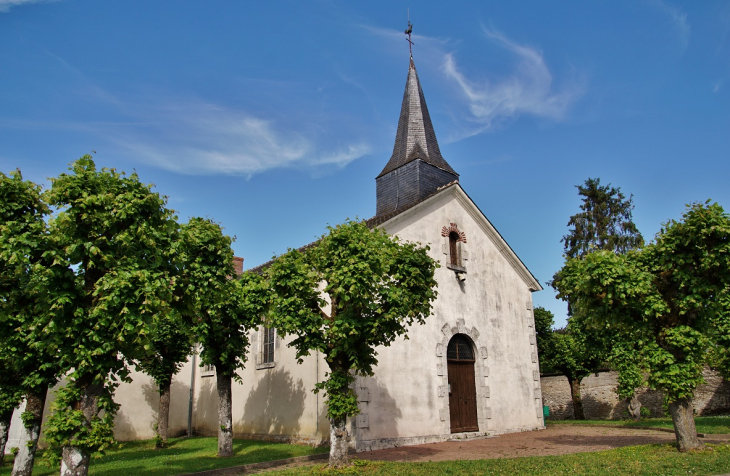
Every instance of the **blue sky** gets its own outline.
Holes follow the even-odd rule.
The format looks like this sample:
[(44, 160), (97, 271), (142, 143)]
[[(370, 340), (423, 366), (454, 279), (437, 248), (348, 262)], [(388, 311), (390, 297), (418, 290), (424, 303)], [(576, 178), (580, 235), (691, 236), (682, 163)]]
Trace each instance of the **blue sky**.
[[(647, 240), (668, 220), (680, 217), (687, 203), (712, 199), (730, 208), (730, 1), (679, 2), (666, 0), (477, 2), (329, 1), (266, 2), (174, 0), (109, 2), (86, 0), (0, 0), (0, 169), (6, 173), (19, 167), (26, 178), (45, 184), (81, 155), (94, 151), (97, 164), (139, 174), (143, 181), (155, 184), (184, 222), (191, 216), (208, 216), (238, 238), (233, 249), (251, 268), (277, 254), (309, 242), (346, 218), (369, 218), (375, 211), (375, 178), (390, 157), (408, 68), (408, 45), (403, 36), (409, 6), (414, 29), (414, 57), (443, 156), (460, 175), (461, 184), (538, 279), (545, 283), (563, 263), (561, 238), (580, 203), (574, 186), (594, 176), (635, 196), (635, 220)], [(554, 312), (561, 326), (566, 310), (548, 286), (533, 299)]]

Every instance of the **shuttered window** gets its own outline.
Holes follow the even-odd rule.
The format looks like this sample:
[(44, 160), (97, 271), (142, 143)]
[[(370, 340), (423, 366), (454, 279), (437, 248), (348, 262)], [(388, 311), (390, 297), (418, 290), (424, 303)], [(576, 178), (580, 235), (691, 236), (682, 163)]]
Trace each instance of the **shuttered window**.
[(274, 363), (275, 337), (275, 328), (263, 327), (262, 331), (263, 335), (262, 342), (262, 348), (261, 363)]

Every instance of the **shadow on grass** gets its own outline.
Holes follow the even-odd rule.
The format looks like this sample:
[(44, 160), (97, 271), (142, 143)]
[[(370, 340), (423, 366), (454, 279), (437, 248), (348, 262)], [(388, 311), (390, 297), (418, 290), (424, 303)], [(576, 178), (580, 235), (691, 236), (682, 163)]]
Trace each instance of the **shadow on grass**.
[[(233, 445), (234, 455), (229, 458), (220, 458), (216, 456), (217, 438), (196, 438), (188, 440), (178, 440), (163, 450), (143, 449), (121, 450), (119, 454), (109, 454), (96, 462), (92, 462), (91, 474), (103, 476), (120, 475), (129, 475), (138, 476), (142, 474), (158, 476), (186, 473), (275, 460), (318, 453), (327, 450), (270, 442), (263, 442), (247, 440), (235, 440)], [(142, 459), (147, 464), (139, 464)]]
[[(247, 440), (234, 440), (234, 456), (227, 458), (216, 457), (218, 439), (214, 438), (171, 439), (165, 449), (154, 449), (153, 443), (149, 441), (123, 443), (121, 448), (108, 451), (104, 456), (92, 457), (89, 474), (103, 476), (122, 475), (138, 476), (147, 475), (158, 476), (173, 475), (275, 460), (326, 452), (328, 448), (316, 448), (279, 443)], [(34, 474), (45, 475), (58, 474), (58, 468), (53, 468), (37, 463)], [(6, 463), (0, 470), (0, 476), (9, 475), (12, 467)]]

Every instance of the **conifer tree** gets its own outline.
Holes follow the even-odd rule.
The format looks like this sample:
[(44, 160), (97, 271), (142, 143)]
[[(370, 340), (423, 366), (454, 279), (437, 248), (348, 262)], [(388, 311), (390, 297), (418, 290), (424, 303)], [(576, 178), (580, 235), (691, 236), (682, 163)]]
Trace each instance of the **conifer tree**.
[[(592, 252), (604, 250), (619, 254), (641, 247), (644, 243), (643, 238), (633, 221), (633, 196), (626, 197), (619, 188), (600, 184), (600, 179), (588, 178), (583, 185), (577, 185), (578, 193), (582, 198), (581, 211), (571, 217), (568, 223), (569, 233), (562, 238), (564, 245), (564, 257), (567, 263), (574, 259), (579, 259)], [(562, 344), (558, 346), (562, 371), (569, 380), (575, 419), (585, 419), (580, 392), (580, 386), (582, 379), (591, 373), (596, 372), (608, 357), (610, 339), (606, 338), (606, 333), (575, 323), (571, 325), (572, 303), (568, 300), (569, 323), (565, 331), (557, 340)], [(554, 275), (551, 286), (558, 290), (564, 267)]]

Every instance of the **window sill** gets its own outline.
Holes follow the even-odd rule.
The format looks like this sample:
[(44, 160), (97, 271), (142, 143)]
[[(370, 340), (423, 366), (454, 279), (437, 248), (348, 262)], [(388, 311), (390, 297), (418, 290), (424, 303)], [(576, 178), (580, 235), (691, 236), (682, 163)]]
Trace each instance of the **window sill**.
[(213, 377), (215, 376), (215, 372), (201, 372), (201, 377)]
[(451, 264), (447, 264), (446, 267), (449, 269), (456, 271), (456, 272), (465, 273), (467, 272), (465, 267)]
[(257, 370), (264, 369), (274, 368), (276, 366), (276, 362), (269, 362), (267, 363), (257, 363), (255, 367), (256, 367)]

